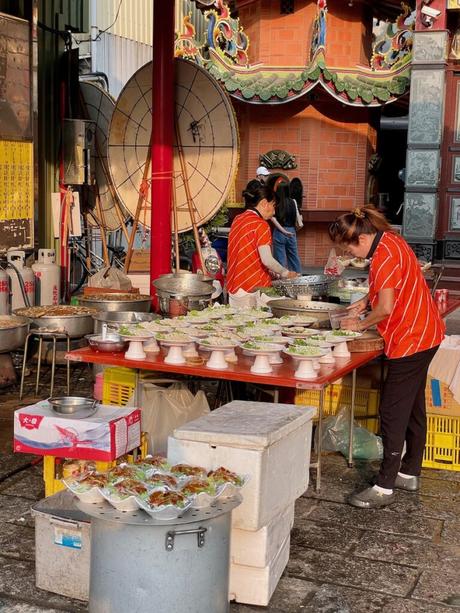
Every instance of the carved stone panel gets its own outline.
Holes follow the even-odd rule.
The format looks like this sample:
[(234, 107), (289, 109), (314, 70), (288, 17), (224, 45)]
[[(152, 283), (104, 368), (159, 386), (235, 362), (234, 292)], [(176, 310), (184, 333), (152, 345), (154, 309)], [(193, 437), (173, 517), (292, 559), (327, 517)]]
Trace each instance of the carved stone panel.
[(451, 197), (450, 206), (449, 231), (460, 232), (460, 196)]
[(447, 58), (447, 54), (448, 32), (444, 30), (438, 31), (427, 31), (417, 32), (414, 34), (413, 55), (413, 64), (418, 64), (441, 63), (445, 62)]
[(436, 222), (437, 200), (437, 195), (433, 193), (428, 194), (420, 193), (406, 192), (405, 197), (403, 228), (403, 236), (410, 238), (416, 238), (425, 239), (434, 237)]
[(408, 139), (409, 144), (419, 145), (438, 146), (441, 141), (443, 118), (444, 97), (445, 83), (445, 74), (443, 70), (436, 70), (422, 69), (412, 71), (410, 102)]
[(434, 260), (435, 252), (435, 245), (431, 243), (427, 244), (415, 243), (410, 243), (410, 246), (416, 255), (418, 259), (427, 262), (431, 262)]
[(445, 241), (444, 246), (444, 259), (460, 259), (460, 241)]
[(406, 169), (406, 188), (435, 188), (438, 184), (439, 180), (440, 162), (440, 154), (439, 150), (408, 150), (407, 154)]

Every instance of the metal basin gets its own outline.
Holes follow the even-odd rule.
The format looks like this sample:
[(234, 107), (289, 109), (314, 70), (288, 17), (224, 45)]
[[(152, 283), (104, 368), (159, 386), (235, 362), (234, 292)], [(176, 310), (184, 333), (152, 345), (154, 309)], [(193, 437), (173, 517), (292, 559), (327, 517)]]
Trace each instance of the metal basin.
[(0, 353), (9, 352), (24, 346), (26, 336), (29, 330), (30, 322), (29, 318), (18, 316), (14, 316), (14, 319), (12, 316), (12, 327), (0, 329)]
[(96, 335), (102, 333), (102, 328), (104, 323), (107, 323), (109, 326), (115, 324), (128, 324), (153, 321), (153, 320), (161, 317), (159, 315), (152, 313), (129, 311), (99, 311), (97, 314), (93, 315), (94, 323), (94, 331)]
[(124, 293), (107, 295), (103, 298), (99, 298), (95, 296), (88, 297), (78, 296), (78, 300), (80, 305), (94, 308), (100, 311), (121, 312), (131, 311), (138, 312), (149, 312), (151, 308), (151, 297), (144, 295), (137, 295), (133, 297)]
[(105, 338), (100, 334), (88, 335), (84, 338), (86, 338), (90, 347), (97, 351), (111, 353), (125, 351), (128, 347), (128, 342), (123, 339), (117, 334), (113, 334), (109, 333)]
[[(38, 317), (28, 317), (32, 330), (36, 328), (54, 331), (66, 332), (70, 338), (79, 338), (84, 336), (93, 332), (94, 328), (94, 322), (91, 313), (77, 314), (73, 313), (68, 315), (50, 316), (45, 315)], [(16, 309), (15, 314), (21, 315), (23, 311), (27, 313), (27, 309)]]
[(63, 396), (64, 397), (52, 397), (48, 399), (48, 403), (53, 411), (61, 416), (70, 417), (74, 419), (80, 419), (88, 417), (94, 414), (97, 410), (97, 405), (98, 401), (90, 398), (71, 396), (67, 397)]
[(320, 302), (314, 301), (308, 301), (285, 299), (276, 299), (268, 302), (267, 305), (271, 310), (275, 317), (281, 317), (285, 315), (292, 315), (307, 314), (317, 320), (317, 323), (312, 326), (314, 328), (330, 328), (330, 320), (329, 315), (331, 311), (337, 311), (339, 305), (335, 303)]

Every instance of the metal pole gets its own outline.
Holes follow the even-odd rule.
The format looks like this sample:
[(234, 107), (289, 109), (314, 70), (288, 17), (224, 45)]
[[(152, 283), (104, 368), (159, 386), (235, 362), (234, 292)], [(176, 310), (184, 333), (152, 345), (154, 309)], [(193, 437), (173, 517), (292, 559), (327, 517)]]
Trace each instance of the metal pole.
[(151, 194), (151, 239), (150, 262), (150, 294), (155, 298), (155, 293), (152, 282), (162, 274), (171, 272), (171, 210), (173, 179), (173, 146), (175, 99), (174, 76), (174, 26), (175, 2), (170, 0), (153, 0), (154, 12), (153, 35), (152, 90), (152, 138), (151, 151), (152, 171)]

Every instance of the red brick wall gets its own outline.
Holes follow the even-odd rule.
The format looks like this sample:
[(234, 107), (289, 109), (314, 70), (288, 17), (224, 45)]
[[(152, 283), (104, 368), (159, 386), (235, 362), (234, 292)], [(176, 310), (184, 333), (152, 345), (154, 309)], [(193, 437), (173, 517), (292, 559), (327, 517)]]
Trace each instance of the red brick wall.
[[(254, 106), (240, 103), (236, 104), (240, 130), (241, 145), (240, 164), (237, 185), (238, 198), (248, 181), (255, 176), (255, 171), (259, 163), (259, 155), (274, 149), (283, 149), (296, 156), (297, 169), (284, 173), (292, 177), (297, 176), (303, 181), (305, 193), (302, 208), (309, 209), (348, 210), (366, 201), (367, 163), (376, 146), (376, 131), (369, 123), (371, 111), (345, 106), (326, 96), (311, 104), (306, 99), (279, 106)], [(303, 256), (303, 263), (312, 265), (322, 261), (326, 247), (323, 228), (318, 223), (299, 233), (299, 247)]]
[[(295, 13), (287, 15), (280, 14), (280, 0), (257, 0), (239, 9), (240, 22), (250, 39), (249, 55), (251, 63), (263, 63), (268, 66), (304, 66), (309, 60), (313, 21), (316, 15), (316, 1), (308, 0), (295, 0)], [(328, 0), (326, 55), (328, 65), (353, 67), (357, 64), (368, 64), (367, 52), (372, 21), (366, 14), (361, 3), (357, 3), (351, 8), (346, 0)]]

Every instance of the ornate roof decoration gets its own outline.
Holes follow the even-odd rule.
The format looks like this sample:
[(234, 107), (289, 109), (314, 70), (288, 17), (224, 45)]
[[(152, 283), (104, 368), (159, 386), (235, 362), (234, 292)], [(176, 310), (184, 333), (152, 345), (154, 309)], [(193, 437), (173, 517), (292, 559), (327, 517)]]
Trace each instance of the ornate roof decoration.
[(307, 66), (295, 67), (280, 67), (249, 64), (248, 55), (249, 40), (238, 19), (232, 18), (225, 0), (215, 0), (212, 9), (205, 11), (208, 25), (205, 44), (199, 44), (195, 37), (195, 29), (188, 15), (184, 20), (184, 32), (176, 34), (175, 49), (176, 55), (193, 61), (205, 67), (227, 90), (235, 98), (254, 104), (282, 104), (301, 97), (320, 85), (333, 97), (350, 106), (381, 106), (394, 101), (409, 90), (413, 24), (410, 23), (411, 9), (403, 3), (403, 12), (396, 22), (387, 28), (386, 37), (382, 37), (375, 43), (372, 67), (339, 68), (327, 66), (325, 52), (327, 28), (327, 0), (318, 0), (311, 47), (311, 57)]
[(378, 37), (373, 46), (373, 54), (371, 60), (371, 67), (375, 70), (395, 69), (405, 63), (406, 57), (412, 55), (413, 34), (415, 23), (415, 16), (408, 5), (402, 4), (403, 12), (394, 23), (389, 23), (384, 32)]

